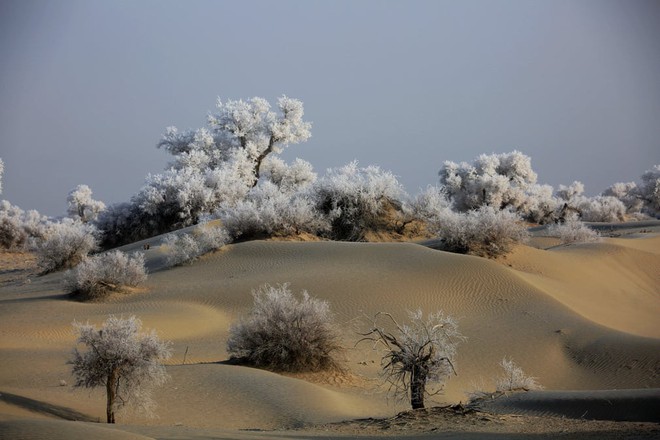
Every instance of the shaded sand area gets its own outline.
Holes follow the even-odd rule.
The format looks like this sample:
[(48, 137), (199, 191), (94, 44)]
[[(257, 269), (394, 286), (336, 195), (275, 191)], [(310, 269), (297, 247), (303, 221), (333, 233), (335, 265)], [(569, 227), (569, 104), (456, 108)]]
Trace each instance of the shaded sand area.
[[(557, 246), (556, 239), (540, 236), (498, 261), (443, 252), (413, 243), (363, 243), (255, 241), (231, 245), (190, 265), (164, 270), (163, 250), (155, 238), (146, 254), (151, 273), (143, 288), (130, 295), (118, 295), (103, 303), (83, 303), (70, 300), (61, 288), (61, 273), (36, 277), (26, 254), (3, 254), (0, 278), (0, 438), (297, 438), (366, 435), (404, 437), (412, 435), (446, 438), (540, 438), (567, 430), (580, 438), (615, 438), (623, 432), (646, 438), (658, 437), (658, 420), (648, 416), (637, 419), (617, 417), (616, 404), (597, 421), (555, 419), (562, 416), (589, 419), (600, 390), (629, 390), (627, 408), (638, 414), (660, 414), (660, 236), (652, 225), (651, 230), (605, 239), (599, 243)], [(388, 398), (378, 375), (380, 355), (367, 344), (355, 345), (368, 317), (382, 310), (405, 322), (407, 309), (433, 312), (440, 309), (458, 318), (460, 331), (469, 339), (458, 348), (457, 376), (450, 379), (444, 393), (428, 405), (464, 403), (469, 390), (494, 390), (493, 378), (499, 374), (499, 361), (506, 355), (551, 391), (525, 394), (530, 401), (514, 405), (506, 395), (484, 405), (483, 412), (452, 418), (443, 413), (410, 416), (403, 424), (385, 422), (407, 407)], [(303, 289), (329, 302), (343, 331), (345, 374), (284, 375), (227, 364), (225, 345), (230, 324), (252, 307), (251, 291), (263, 283), (288, 283), (296, 293)], [(72, 390), (67, 359), (75, 341), (71, 321), (101, 323), (109, 314), (136, 315), (163, 338), (173, 342), (174, 354), (167, 368), (172, 379), (155, 393), (158, 418), (152, 419), (128, 412), (118, 414), (119, 425), (111, 428), (88, 421), (103, 420), (105, 409), (104, 391)], [(567, 411), (582, 398), (586, 413), (579, 406)], [(142, 242), (124, 249), (142, 249)], [(611, 402), (625, 398), (613, 394)], [(244, 430), (295, 430), (250, 432)], [(358, 418), (363, 422), (339, 423)]]

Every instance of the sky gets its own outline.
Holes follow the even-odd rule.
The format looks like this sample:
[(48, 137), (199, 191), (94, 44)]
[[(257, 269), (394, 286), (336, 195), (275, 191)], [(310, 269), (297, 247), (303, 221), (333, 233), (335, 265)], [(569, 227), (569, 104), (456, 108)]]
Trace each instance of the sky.
[(660, 162), (660, 1), (653, 0), (489, 0), (477, 1), (299, 0), (229, 1), (183, 0), (0, 0), (0, 157), (6, 162), (2, 197), (24, 209), (36, 209), (47, 215), (65, 214), (67, 193), (80, 183), (91, 186), (95, 198), (110, 203), (126, 201), (141, 188), (146, 174), (162, 172), (171, 158), (155, 146), (168, 125), (188, 130), (203, 127), (217, 100), (264, 97), (274, 105), (282, 94), (304, 101), (306, 120), (313, 122), (311, 140), (289, 147), (282, 155), (286, 161), (299, 157), (312, 163), (319, 174), (357, 159), (362, 166), (374, 164), (393, 172), (411, 195), (439, 180), (437, 174), (444, 161), (473, 161), (478, 155), (519, 150), (531, 157), (540, 182), (555, 186), (582, 181), (589, 195), (596, 195), (614, 182), (639, 180), (641, 173)]

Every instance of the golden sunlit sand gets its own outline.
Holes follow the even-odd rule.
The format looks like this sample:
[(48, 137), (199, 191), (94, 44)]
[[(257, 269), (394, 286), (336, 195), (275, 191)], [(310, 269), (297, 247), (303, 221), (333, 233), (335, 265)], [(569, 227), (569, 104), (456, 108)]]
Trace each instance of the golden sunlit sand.
[[(567, 431), (578, 434), (635, 432), (649, 438), (658, 435), (658, 416), (644, 416), (637, 422), (617, 422), (616, 405), (609, 414), (600, 407), (601, 422), (563, 421), (552, 417), (571, 416), (585, 404), (588, 410), (603, 390), (627, 390), (627, 407), (640, 414), (654, 414), (647, 409), (660, 404), (660, 227), (648, 232), (604, 239), (598, 243), (557, 246), (556, 239), (539, 237), (496, 261), (439, 251), (414, 243), (367, 243), (255, 241), (230, 245), (189, 265), (165, 270), (158, 238), (151, 239), (146, 256), (151, 273), (147, 282), (133, 294), (112, 296), (107, 302), (85, 303), (71, 300), (61, 288), (62, 273), (36, 277), (29, 254), (2, 254), (0, 312), (0, 438), (268, 438), (317, 436), (326, 431), (334, 435), (396, 435), (465, 432), (486, 436), (507, 433), (522, 435)], [(451, 418), (438, 413), (405, 417), (399, 426), (393, 416), (409, 407), (388, 397), (379, 375), (379, 354), (367, 343), (355, 345), (367, 318), (382, 310), (405, 322), (406, 311), (420, 309), (430, 313), (440, 309), (457, 318), (467, 341), (459, 346), (456, 367), (459, 375), (449, 379), (445, 391), (426, 406), (467, 403), (466, 393), (480, 387), (491, 392), (501, 358), (510, 357), (528, 374), (535, 377), (548, 391), (527, 394), (535, 399), (513, 405), (505, 395), (490, 404), (489, 412), (521, 415)], [(307, 289), (311, 295), (328, 301), (342, 330), (344, 373), (285, 375), (228, 364), (226, 348), (229, 326), (252, 307), (251, 291), (264, 283), (287, 283), (295, 293)], [(91, 422), (105, 420), (104, 390), (73, 390), (68, 357), (75, 343), (72, 321), (100, 323), (110, 315), (137, 316), (164, 339), (172, 341), (174, 354), (166, 368), (172, 379), (155, 392), (158, 418), (152, 419), (126, 411), (119, 413), (117, 427)], [(293, 433), (243, 431), (296, 429)], [(123, 250), (143, 249), (142, 241)], [(539, 415), (541, 422), (519, 423)], [(372, 421), (347, 423), (358, 418)]]

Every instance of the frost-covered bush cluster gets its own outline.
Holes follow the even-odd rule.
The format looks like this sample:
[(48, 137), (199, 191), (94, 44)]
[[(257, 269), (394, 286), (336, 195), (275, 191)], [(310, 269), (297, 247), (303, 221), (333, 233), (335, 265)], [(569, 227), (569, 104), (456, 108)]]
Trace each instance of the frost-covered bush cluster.
[(173, 233), (169, 234), (164, 237), (164, 243), (167, 255), (166, 260), (168, 266), (176, 266), (191, 262), (200, 256), (212, 251), (219, 249), (230, 241), (229, 236), (225, 228), (208, 223), (203, 223), (195, 227), (191, 234), (177, 234)]
[(522, 217), (535, 222), (543, 222), (552, 219), (557, 204), (552, 197), (552, 187), (537, 184), (537, 174), (532, 170), (530, 158), (517, 150), (510, 153), (486, 155), (481, 155), (471, 164), (464, 162), (459, 164), (450, 161), (446, 161), (440, 171), (440, 182), (443, 186), (448, 197), (452, 200), (454, 209), (459, 212), (465, 212), (477, 209), (483, 206), (489, 206), (496, 210), (509, 210), (519, 213)]
[(531, 159), (519, 151), (502, 154), (481, 155), (471, 164), (465, 162), (459, 163), (446, 161), (440, 171), (440, 182), (445, 193), (451, 202), (454, 210), (463, 213), (486, 205), (501, 210), (507, 209), (517, 213), (525, 220), (541, 224), (563, 221), (569, 214), (576, 213), (583, 221), (604, 222), (616, 222), (639, 217), (644, 214), (654, 217), (660, 215), (660, 164), (642, 175), (642, 185), (638, 187), (634, 182), (614, 184), (600, 195), (593, 197), (584, 196), (584, 185), (577, 181), (568, 186), (560, 185), (554, 195), (552, 186), (536, 184), (537, 176), (531, 166)]
[(254, 306), (250, 313), (230, 328), (230, 334), (227, 344), (227, 351), (236, 362), (276, 371), (301, 372), (332, 369), (337, 367), (335, 356), (340, 348), (338, 334), (328, 303), (312, 297), (304, 290), (300, 299), (296, 298), (287, 284), (277, 286), (265, 285), (253, 292)]
[(25, 249), (29, 246), (31, 239), (44, 238), (46, 228), (49, 223), (47, 217), (40, 215), (36, 210), (25, 211), (3, 199), (0, 203), (0, 247), (12, 250), (21, 250)]
[(151, 397), (152, 388), (163, 384), (169, 377), (162, 363), (171, 357), (170, 344), (160, 340), (154, 331), (147, 333), (141, 333), (142, 322), (133, 315), (127, 319), (110, 316), (99, 329), (89, 324), (73, 323), (78, 335), (77, 343), (85, 348), (82, 352), (75, 347), (70, 362), (77, 387), (90, 388), (105, 387), (107, 396), (106, 410), (108, 423), (115, 423), (115, 413), (128, 405), (150, 414), (155, 405)]
[(108, 252), (84, 258), (75, 268), (67, 272), (64, 279), (65, 286), (69, 291), (86, 299), (99, 299), (112, 292), (120, 291), (126, 287), (135, 287), (146, 280), (147, 274), (144, 264), (144, 254), (137, 252), (129, 255), (118, 250)]
[(557, 194), (559, 201), (562, 205), (560, 218), (565, 220), (568, 216), (576, 214), (584, 221), (599, 222), (616, 222), (625, 220), (626, 208), (622, 201), (612, 196), (603, 195), (590, 198), (583, 195), (584, 190), (584, 186), (580, 181), (576, 181), (568, 186), (560, 185)]
[(514, 245), (525, 242), (528, 237), (527, 227), (519, 216), (513, 212), (506, 210), (497, 210), (489, 206), (482, 207), (462, 213), (446, 210), (433, 217), (428, 218), (428, 229), (442, 239), (443, 249), (451, 252), (464, 253), (481, 256), (494, 257), (509, 252)]
[(50, 272), (73, 267), (79, 263), (90, 253), (98, 249), (97, 231), (94, 226), (70, 219), (66, 218), (61, 221), (56, 223), (50, 223), (44, 232), (43, 238), (36, 241), (34, 247), (37, 257), (38, 266), (45, 272)]
[(287, 192), (270, 182), (264, 182), (256, 187), (241, 201), (231, 208), (220, 209), (217, 214), (232, 237), (237, 238), (249, 238), (276, 235), (292, 235), (304, 232), (322, 236), (330, 227), (329, 222), (315, 206), (308, 191)]
[(313, 192), (317, 208), (331, 221), (331, 235), (333, 239), (354, 241), (361, 240), (364, 236), (365, 232), (379, 228), (391, 211), (396, 215), (401, 210), (397, 208), (405, 194), (401, 185), (391, 172), (382, 170), (375, 166), (360, 168), (356, 161), (340, 168), (328, 170), (327, 174), (315, 184)]
[[(454, 360), (459, 343), (466, 339), (458, 330), (457, 322), (451, 317), (439, 311), (424, 318), (422, 311), (409, 312), (409, 324), (399, 324), (389, 313), (380, 313), (376, 315), (370, 329), (364, 334), (363, 340), (372, 341), (375, 348), (383, 348), (384, 352), (381, 362), (386, 381), (392, 386), (390, 390), (397, 398), (408, 398), (413, 409), (424, 408), (425, 394), (431, 394), (427, 388), (428, 383), (435, 383), (437, 387), (435, 393), (440, 391), (451, 374), (455, 373)], [(394, 326), (395, 331), (390, 331), (378, 320), (382, 318), (389, 318), (388, 326)]]

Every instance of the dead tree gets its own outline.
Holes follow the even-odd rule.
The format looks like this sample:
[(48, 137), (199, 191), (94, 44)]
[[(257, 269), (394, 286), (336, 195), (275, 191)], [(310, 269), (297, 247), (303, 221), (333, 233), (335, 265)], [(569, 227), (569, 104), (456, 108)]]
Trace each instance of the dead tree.
[[(360, 334), (364, 337), (357, 343), (367, 340), (373, 342), (375, 349), (380, 346), (385, 350), (381, 360), (384, 378), (390, 385), (390, 392), (400, 399), (408, 398), (413, 409), (420, 409), (425, 407), (424, 403), (425, 395), (433, 395), (441, 392), (446, 381), (451, 374), (455, 374), (454, 361), (457, 345), (466, 338), (458, 332), (456, 321), (440, 311), (429, 315), (424, 321), (422, 311), (409, 312), (410, 325), (400, 325), (391, 314), (380, 312), (375, 315), (370, 330)], [(395, 331), (389, 331), (377, 324), (382, 317), (387, 318), (394, 327)], [(426, 385), (430, 382), (435, 382), (437, 386), (435, 392), (429, 392)]]

